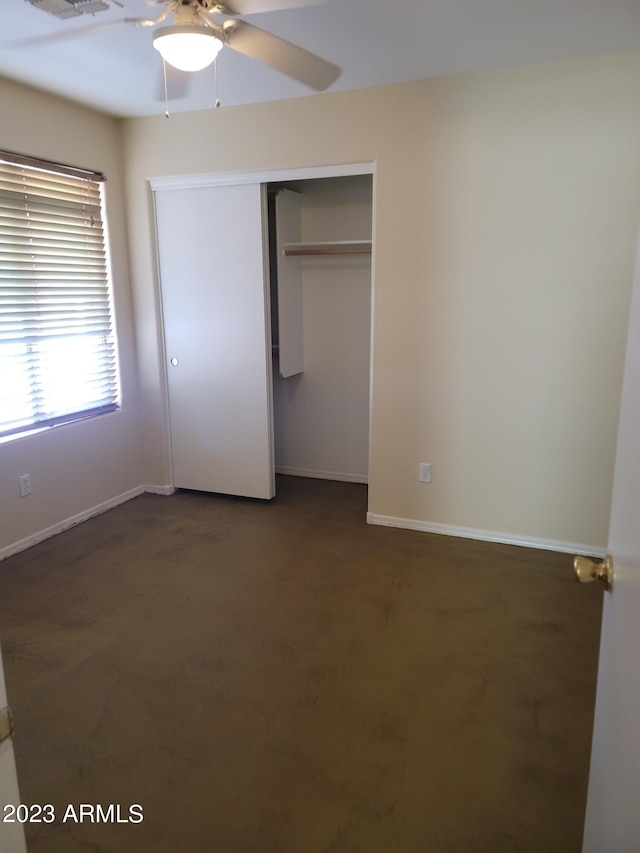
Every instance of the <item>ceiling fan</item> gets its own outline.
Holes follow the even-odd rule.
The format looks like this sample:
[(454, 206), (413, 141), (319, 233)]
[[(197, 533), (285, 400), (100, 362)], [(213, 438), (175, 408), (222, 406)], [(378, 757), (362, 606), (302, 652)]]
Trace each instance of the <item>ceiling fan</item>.
[[(153, 32), (153, 44), (168, 64), (182, 71), (195, 71), (206, 67), (212, 63), (221, 49), (227, 47), (253, 59), (258, 60), (287, 76), (317, 91), (325, 90), (341, 75), (341, 68), (297, 45), (285, 40), (238, 17), (235, 0), (223, 3), (216, 0), (161, 0), (162, 10), (156, 18), (129, 17), (96, 23), (89, 26), (14, 42), (14, 46), (31, 46), (47, 44), (80, 36), (104, 29), (125, 24), (151, 28), (158, 27)], [(80, 7), (88, 0), (28, 0), (43, 9), (43, 3), (65, 3), (72, 7)], [(99, 7), (108, 9), (108, 3), (91, 1), (92, 13)], [(227, 19), (219, 22), (213, 15)]]

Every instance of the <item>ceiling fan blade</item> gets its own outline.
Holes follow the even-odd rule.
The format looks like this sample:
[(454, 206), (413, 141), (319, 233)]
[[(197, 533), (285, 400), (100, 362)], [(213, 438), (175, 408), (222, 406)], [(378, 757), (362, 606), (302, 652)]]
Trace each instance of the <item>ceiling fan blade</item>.
[(13, 48), (43, 46), (69, 40), (78, 37), (82, 37), (97, 32), (125, 24), (132, 24), (142, 26), (152, 26), (156, 21), (143, 18), (125, 18), (117, 20), (101, 22), (84, 27), (69, 29), (59, 32), (46, 34), (39, 36), (20, 39), (5, 44), (4, 47)]
[(232, 20), (224, 23), (225, 43), (231, 48), (247, 56), (261, 61), (270, 67), (318, 91), (326, 90), (341, 75), (341, 69), (335, 65), (300, 47), (244, 21)]
[(166, 74), (166, 96), (169, 101), (176, 100), (185, 97), (189, 90), (192, 73), (179, 70), (173, 66), (165, 62), (158, 79), (156, 93), (156, 101), (165, 101), (165, 72)]

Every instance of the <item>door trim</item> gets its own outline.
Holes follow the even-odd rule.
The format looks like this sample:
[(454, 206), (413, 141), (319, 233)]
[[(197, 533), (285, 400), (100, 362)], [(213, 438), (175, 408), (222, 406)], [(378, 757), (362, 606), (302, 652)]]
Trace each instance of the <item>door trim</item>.
[(304, 180), (322, 178), (343, 177), (359, 175), (375, 175), (375, 161), (358, 163), (265, 170), (199, 174), (152, 178), (148, 179), (151, 189), (155, 192), (165, 190), (181, 189), (251, 183), (269, 183), (283, 181)]

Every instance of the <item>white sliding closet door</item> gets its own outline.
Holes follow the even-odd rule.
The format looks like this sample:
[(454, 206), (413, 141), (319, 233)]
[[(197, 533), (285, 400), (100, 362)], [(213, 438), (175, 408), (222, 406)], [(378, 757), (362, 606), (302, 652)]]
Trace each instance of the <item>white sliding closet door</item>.
[(275, 495), (271, 394), (271, 346), (269, 324), (265, 193), (259, 184), (157, 190), (155, 194), (156, 219), (167, 367), (174, 486), (185, 488), (268, 499)]

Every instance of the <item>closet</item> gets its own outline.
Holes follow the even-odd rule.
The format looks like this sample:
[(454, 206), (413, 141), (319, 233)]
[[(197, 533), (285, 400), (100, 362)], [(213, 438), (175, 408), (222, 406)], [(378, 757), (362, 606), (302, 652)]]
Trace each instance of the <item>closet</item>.
[(360, 174), (308, 179), (234, 182), (194, 182), (194, 186), (155, 182), (154, 200), (174, 487), (264, 498), (274, 497), (276, 471), (288, 474), (366, 482), (368, 471), (371, 299), (372, 175)]
[[(281, 316), (291, 324), (285, 312), (294, 310), (293, 326), (301, 328), (301, 352), (283, 336), (289, 327), (273, 324), (274, 356), (274, 411), (276, 471), (288, 474), (366, 482), (368, 477), (371, 292), (372, 179), (367, 175), (269, 185), (271, 203), (270, 234), (276, 233), (276, 241), (271, 240), (272, 286)], [(290, 347), (303, 369), (291, 376)], [(293, 289), (300, 302), (291, 299), (289, 289)], [(292, 214), (297, 199), (298, 217)], [(284, 312), (279, 300), (285, 295)], [(284, 218), (284, 230), (278, 219)], [(273, 270), (274, 254), (277, 268)]]

